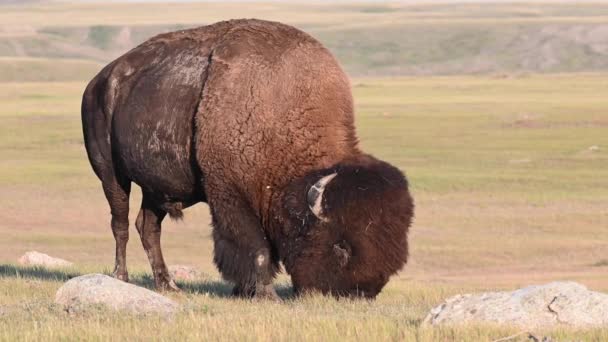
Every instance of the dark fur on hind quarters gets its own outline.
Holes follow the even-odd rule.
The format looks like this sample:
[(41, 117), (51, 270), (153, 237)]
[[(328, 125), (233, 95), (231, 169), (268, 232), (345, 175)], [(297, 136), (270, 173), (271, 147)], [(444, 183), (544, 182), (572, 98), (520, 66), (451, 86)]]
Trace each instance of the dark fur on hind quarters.
[(115, 276), (127, 281), (126, 246), (129, 236), (129, 198), (132, 182), (142, 187), (143, 201), (135, 224), (153, 269), (156, 286), (162, 289), (176, 289), (165, 264), (160, 246), (161, 224), (165, 216), (182, 218), (182, 209), (199, 202), (208, 202), (213, 219), (214, 261), (224, 278), (235, 284), (234, 295), (277, 299), (271, 283), (283, 262), (298, 292), (317, 291), (338, 296), (376, 297), (387, 281), (406, 264), (408, 254), (407, 235), (413, 214), (413, 203), (406, 178), (398, 169), (359, 150), (355, 129), (352, 96), (348, 78), (328, 50), (306, 33), (280, 23), (257, 20), (231, 20), (197, 28), (157, 35), (109, 64), (89, 83), (83, 95), (82, 118), (86, 150), (94, 171), (101, 181), (112, 215), (111, 229), (116, 240)]

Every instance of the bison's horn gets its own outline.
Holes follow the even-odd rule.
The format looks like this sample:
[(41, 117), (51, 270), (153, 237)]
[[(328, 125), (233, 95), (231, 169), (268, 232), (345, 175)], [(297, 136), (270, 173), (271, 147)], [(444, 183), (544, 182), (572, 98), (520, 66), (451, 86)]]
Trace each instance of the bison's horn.
[(310, 208), (314, 215), (321, 220), (326, 221), (326, 217), (325, 219), (322, 212), (322, 204), (323, 194), (326, 186), (338, 173), (334, 173), (323, 177), (316, 182), (309, 190), (307, 196), (307, 200)]

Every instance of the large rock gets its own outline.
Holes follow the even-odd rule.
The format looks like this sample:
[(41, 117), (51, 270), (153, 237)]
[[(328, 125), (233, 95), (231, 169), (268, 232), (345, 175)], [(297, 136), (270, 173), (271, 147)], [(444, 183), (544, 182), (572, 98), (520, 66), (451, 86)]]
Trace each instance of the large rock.
[(20, 257), (18, 261), (20, 265), (29, 266), (41, 266), (50, 268), (61, 267), (68, 267), (73, 265), (73, 263), (59, 258), (55, 258), (50, 256), (46, 254), (35, 251), (29, 251)]
[(153, 313), (166, 314), (174, 313), (178, 308), (178, 304), (171, 300), (159, 294), (144, 288), (133, 285), (102, 274), (90, 274), (71, 279), (67, 282), (57, 291), (56, 295), (55, 302), (64, 306), (69, 311), (78, 311), (91, 305), (102, 304), (112, 309), (128, 311), (139, 314)]
[(532, 286), (509, 292), (490, 292), (475, 294), (458, 295), (448, 299), (442, 304), (432, 309), (423, 322), (435, 325), (440, 324), (453, 324), (475, 322), (484, 322), (516, 325), (529, 328), (533, 328), (564, 324), (578, 327), (599, 326), (608, 326), (608, 294), (590, 291), (583, 285), (573, 282), (555, 282), (544, 285)]

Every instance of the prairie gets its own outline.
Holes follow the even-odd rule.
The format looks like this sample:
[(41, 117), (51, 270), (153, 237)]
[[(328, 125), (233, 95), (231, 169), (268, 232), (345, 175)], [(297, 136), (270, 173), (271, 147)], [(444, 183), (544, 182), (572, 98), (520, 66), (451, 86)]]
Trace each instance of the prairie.
[[(170, 294), (187, 308), (171, 322), (149, 317), (119, 316), (101, 310), (73, 318), (53, 304), (54, 291), (71, 276), (93, 272), (109, 272), (113, 262), (114, 241), (109, 226), (109, 212), (98, 181), (89, 168), (81, 138), (78, 104), (85, 82), (1, 83), (0, 165), (0, 235), (0, 339), (82, 338), (93, 339), (137, 338), (283, 340), (356, 339), (385, 338), (401, 340), (467, 340), (492, 339), (518, 332), (517, 328), (480, 326), (429, 328), (420, 325), (428, 310), (450, 295), (472, 291), (506, 289), (555, 280), (576, 280), (595, 290), (608, 291), (608, 207), (608, 175), (606, 97), (600, 90), (608, 85), (604, 74), (580, 74), (576, 75), (533, 75), (520, 78), (473, 77), (469, 76), (443, 77), (360, 78), (352, 80), (357, 109), (357, 126), (363, 148), (398, 165), (408, 174), (417, 206), (415, 222), (411, 231), (411, 260), (402, 272), (394, 277), (375, 302), (341, 301), (315, 296), (301, 299), (291, 299), (288, 277), (281, 275), (277, 285), (287, 300), (282, 304), (251, 302), (225, 298), (231, 287), (221, 281), (213, 265), (208, 208), (203, 203), (187, 210), (184, 222), (165, 221), (163, 245), (168, 263), (193, 265), (210, 276), (206, 281), (183, 284), (184, 294)], [(25, 251), (34, 249), (77, 262), (75, 269), (52, 271), (15, 266), (15, 261)], [(132, 228), (127, 261), (137, 283), (151, 287), (148, 265), (136, 233)], [(608, 330), (573, 331), (565, 329), (538, 333), (556, 338), (601, 340), (608, 337)], [(131, 203), (133, 223), (139, 198), (136, 190)]]
[[(455, 294), (489, 290), (504, 290), (558, 280), (575, 280), (594, 290), (608, 292), (608, 68), (605, 46), (608, 6), (601, 3), (459, 5), (349, 4), (200, 4), (66, 3), (34, 1), (0, 6), (0, 340), (159, 340), (423, 340), (493, 340), (521, 332), (517, 327), (474, 324), (454, 327), (427, 327), (421, 323), (430, 308)], [(188, 209), (182, 222), (165, 221), (162, 244), (167, 263), (191, 265), (208, 275), (200, 281), (179, 283), (184, 292), (166, 294), (183, 304), (183, 310), (170, 321), (159, 317), (118, 314), (98, 308), (72, 316), (53, 303), (55, 292), (67, 279), (80, 274), (111, 271), (114, 253), (109, 210), (98, 181), (88, 163), (82, 140), (79, 103), (87, 81), (110, 59), (155, 33), (244, 15), (283, 21), (305, 28), (328, 45), (352, 77), (358, 135), (365, 150), (398, 166), (408, 175), (417, 207), (410, 237), (411, 251), (408, 264), (373, 302), (331, 299), (316, 295), (293, 299), (288, 276), (281, 274), (276, 284), (284, 300), (281, 304), (229, 299), (230, 285), (222, 281), (212, 263), (209, 211), (203, 203)], [(152, 288), (150, 270), (135, 228), (131, 230), (127, 260), (133, 283)], [(76, 262), (73, 268), (54, 270), (17, 266), (17, 258), (32, 249)], [(549, 336), (555, 340), (608, 340), (608, 329), (562, 328), (532, 331), (536, 337)], [(140, 199), (139, 189), (134, 186), (130, 220), (134, 223)], [(525, 333), (514, 340), (527, 340)]]

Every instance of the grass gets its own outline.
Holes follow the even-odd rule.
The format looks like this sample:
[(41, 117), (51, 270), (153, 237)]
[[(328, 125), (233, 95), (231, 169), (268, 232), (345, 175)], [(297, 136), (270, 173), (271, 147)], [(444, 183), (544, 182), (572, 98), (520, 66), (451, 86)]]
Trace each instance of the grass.
[[(6, 304), (2, 307), (0, 339), (12, 340), (18, 337), (23, 340), (38, 339), (42, 336), (47, 339), (73, 339), (92, 338), (106, 340), (110, 339), (165, 340), (312, 340), (379, 340), (424, 341), (447, 340), (465, 341), (476, 340), (490, 340), (519, 333), (519, 328), (505, 326), (483, 325), (432, 328), (421, 324), (425, 309), (445, 297), (462, 290), (449, 285), (430, 286), (413, 282), (404, 282), (400, 289), (390, 285), (382, 296), (373, 302), (344, 300), (340, 301), (317, 296), (286, 300), (282, 303), (261, 303), (225, 298), (225, 289), (211, 287), (211, 294), (197, 292), (196, 288), (181, 284), (187, 290), (171, 297), (184, 304), (182, 310), (171, 320), (153, 316), (139, 316), (124, 313), (118, 316), (99, 307), (74, 315), (69, 314), (49, 301), (63, 280), (77, 274), (72, 271), (47, 271), (36, 269), (0, 267), (3, 285), (0, 299)], [(601, 340), (608, 337), (608, 331), (599, 329), (580, 330), (561, 328), (549, 331), (539, 330), (532, 332), (536, 336), (550, 336), (557, 340), (571, 339), (584, 340)], [(141, 285), (150, 286), (149, 278), (137, 274), (132, 281)]]
[(0, 82), (28, 82), (37, 81), (41, 82), (74, 81), (81, 80), (84, 78), (91, 78), (99, 71), (102, 66), (100, 63), (89, 60), (67, 59), (61, 59), (18, 57), (0, 57)]
[[(163, 249), (169, 264), (190, 264), (209, 275), (209, 280), (180, 284), (185, 293), (169, 295), (184, 305), (182, 311), (172, 320), (111, 313), (98, 308), (73, 316), (53, 304), (54, 293), (68, 277), (94, 272), (106, 272), (113, 265), (114, 243), (109, 227), (109, 211), (98, 182), (89, 167), (82, 143), (79, 108), (84, 82), (38, 82), (0, 83), (0, 193), (0, 340), (66, 339), (277, 340), (493, 340), (520, 332), (517, 327), (482, 325), (432, 328), (420, 324), (430, 308), (453, 294), (487, 290), (508, 289), (556, 280), (576, 280), (595, 290), (608, 291), (607, 245), (608, 145), (606, 108), (608, 100), (600, 90), (608, 86), (605, 73), (509, 77), (453, 76), (449, 77), (355, 78), (353, 82), (359, 136), (364, 149), (399, 166), (407, 172), (418, 207), (411, 233), (411, 259), (403, 272), (393, 278), (375, 302), (335, 300), (319, 296), (291, 299), (288, 276), (280, 275), (277, 285), (286, 299), (282, 304), (252, 302), (226, 298), (230, 285), (221, 282), (213, 265), (208, 208), (202, 204), (187, 210), (184, 222), (164, 222)], [(36, 250), (77, 262), (75, 268), (55, 271), (15, 266), (16, 259), (27, 250)], [(128, 263), (134, 283), (151, 287), (148, 262), (133, 228), (128, 250)], [(532, 331), (537, 336), (549, 336), (557, 340), (607, 340), (608, 329), (558, 329)], [(131, 202), (131, 223), (135, 217), (139, 196), (136, 190)]]

